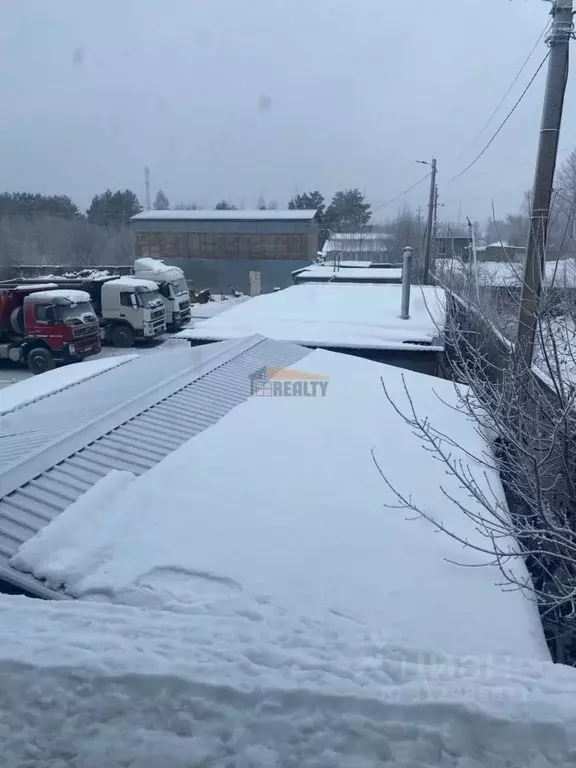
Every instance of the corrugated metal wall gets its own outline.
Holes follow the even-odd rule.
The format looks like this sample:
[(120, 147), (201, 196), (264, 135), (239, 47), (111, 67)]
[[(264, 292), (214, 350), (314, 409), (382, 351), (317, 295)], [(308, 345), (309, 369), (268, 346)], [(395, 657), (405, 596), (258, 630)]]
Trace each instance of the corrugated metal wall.
[(196, 289), (208, 288), (213, 293), (230, 293), (231, 287), (248, 295), (250, 288), (250, 271), (260, 272), (261, 278), (261, 293), (271, 293), (275, 287), (286, 288), (293, 284), (291, 275), (292, 271), (307, 266), (310, 262), (301, 260), (292, 260), (276, 261), (251, 259), (240, 261), (233, 259), (173, 259), (167, 258), (163, 260), (167, 264), (180, 267), (184, 272), (186, 279), (192, 280)]

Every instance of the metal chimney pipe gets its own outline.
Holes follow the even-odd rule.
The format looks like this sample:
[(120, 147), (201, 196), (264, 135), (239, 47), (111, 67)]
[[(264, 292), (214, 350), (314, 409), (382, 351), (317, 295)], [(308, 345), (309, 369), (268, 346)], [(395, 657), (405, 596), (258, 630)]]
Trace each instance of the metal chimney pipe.
[(411, 277), (412, 253), (412, 247), (405, 247), (403, 251), (402, 293), (401, 304), (401, 319), (406, 320), (410, 318), (410, 299)]

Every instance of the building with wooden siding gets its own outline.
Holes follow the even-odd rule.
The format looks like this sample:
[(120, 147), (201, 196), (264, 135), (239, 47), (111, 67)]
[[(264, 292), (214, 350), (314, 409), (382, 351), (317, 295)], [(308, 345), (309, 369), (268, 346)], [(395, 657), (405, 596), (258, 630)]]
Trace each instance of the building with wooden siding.
[(285, 287), (291, 284), (292, 270), (305, 266), (316, 258), (318, 250), (319, 224), (316, 210), (166, 210), (144, 212), (133, 217), (132, 224), (136, 239), (137, 255), (163, 259), (168, 264), (179, 266), (198, 288), (208, 288), (214, 292), (228, 292), (231, 286), (248, 294), (255, 277), (263, 292), (270, 292), (276, 287)]

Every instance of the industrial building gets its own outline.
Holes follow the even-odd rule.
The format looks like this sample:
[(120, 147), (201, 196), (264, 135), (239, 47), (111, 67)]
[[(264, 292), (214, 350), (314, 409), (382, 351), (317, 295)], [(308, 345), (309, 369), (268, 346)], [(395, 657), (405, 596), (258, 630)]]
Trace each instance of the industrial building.
[(136, 239), (137, 255), (163, 259), (167, 264), (179, 266), (197, 286), (216, 292), (228, 292), (231, 286), (245, 293), (271, 292), (275, 287), (285, 287), (290, 284), (292, 271), (305, 266), (315, 259), (318, 251), (319, 225), (316, 210), (166, 210), (142, 212), (131, 219)]

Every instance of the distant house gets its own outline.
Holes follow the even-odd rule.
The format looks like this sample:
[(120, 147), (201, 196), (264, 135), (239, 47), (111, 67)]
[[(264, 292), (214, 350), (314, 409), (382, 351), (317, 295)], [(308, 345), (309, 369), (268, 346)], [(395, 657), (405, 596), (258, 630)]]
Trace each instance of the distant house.
[(505, 241), (499, 241), (483, 246), (476, 247), (477, 260), (481, 261), (492, 262), (514, 262), (521, 263), (524, 259), (526, 251), (526, 247), (515, 246)]
[(439, 258), (453, 258), (466, 259), (470, 243), (469, 237), (465, 236), (447, 236), (438, 236), (435, 241), (436, 245), (436, 256)]
[(387, 233), (368, 233), (359, 232), (355, 233), (336, 233), (330, 236), (324, 245), (321, 254), (326, 260), (334, 260), (387, 262), (389, 258), (389, 251), (394, 243), (393, 236)]
[(256, 274), (263, 292), (272, 291), (275, 286), (286, 286), (290, 284), (292, 271), (309, 263), (318, 256), (319, 223), (316, 210), (157, 210), (140, 213), (130, 220), (135, 234), (137, 255), (163, 259), (167, 264), (179, 266), (198, 287), (227, 293), (232, 285), (245, 292), (249, 290)]

